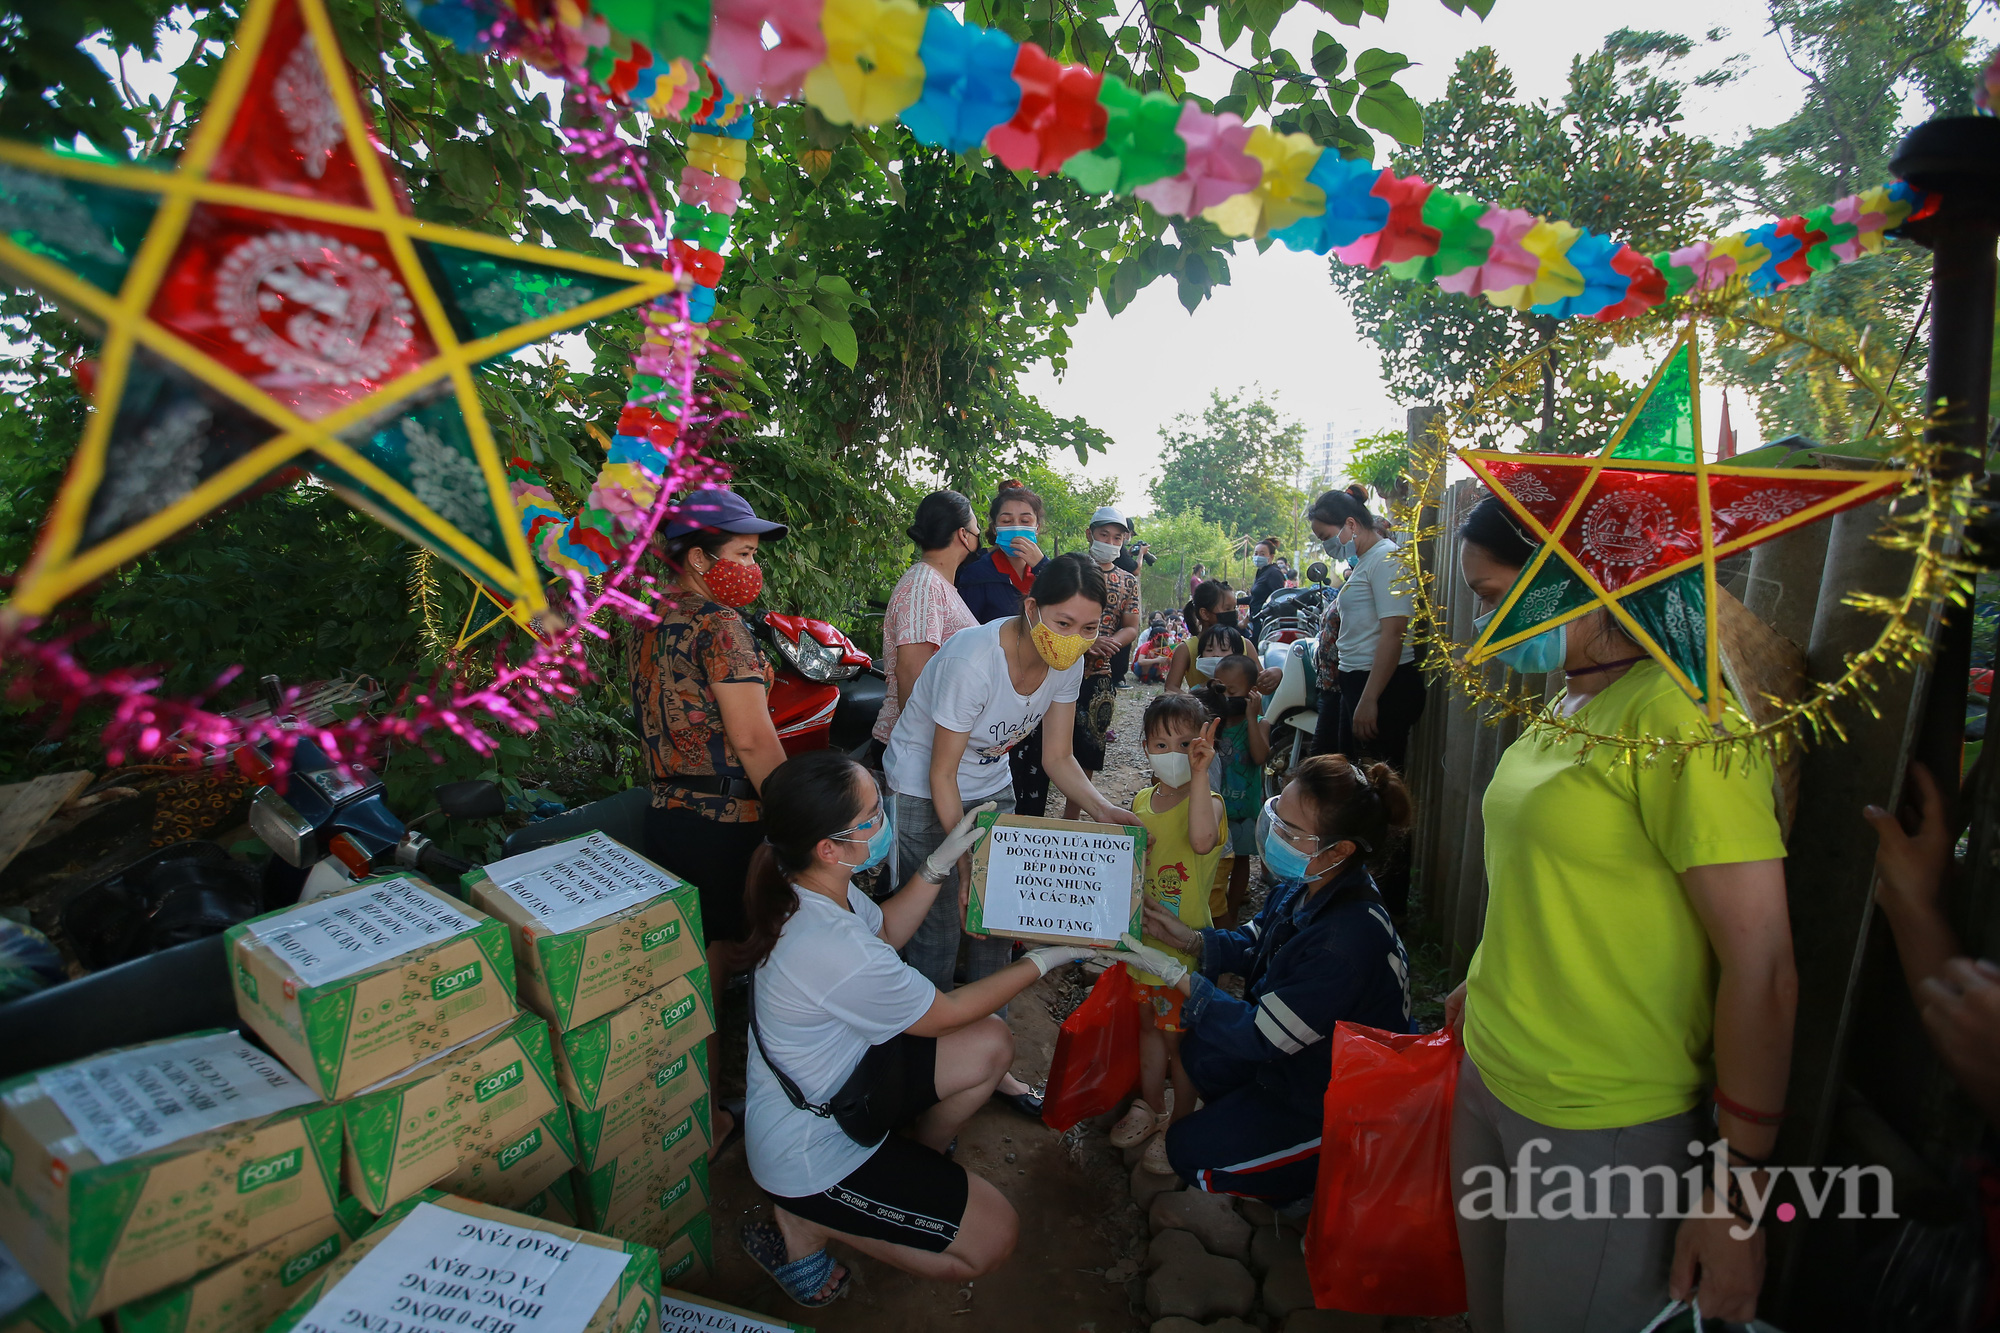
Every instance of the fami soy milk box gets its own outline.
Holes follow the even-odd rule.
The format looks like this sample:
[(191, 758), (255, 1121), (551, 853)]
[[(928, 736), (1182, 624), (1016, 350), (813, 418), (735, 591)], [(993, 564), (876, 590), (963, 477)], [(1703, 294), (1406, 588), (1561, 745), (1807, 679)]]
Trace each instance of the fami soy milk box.
[(345, 1143), (344, 1178), (349, 1191), (376, 1214), (532, 1130), (545, 1116), (564, 1111), (552, 1062), (550, 1033), (546, 1021), (533, 1013), (517, 1013), (509, 1023), (422, 1063), (381, 1088), (364, 1091), (343, 1105)]
[(239, 923), (225, 933), (238, 1013), (296, 1073), (330, 1101), (348, 1097), (508, 1020), (516, 1010), (513, 960), (505, 926), (414, 877), (402, 875), (365, 879), (343, 892)]
[(659, 1316), (659, 1258), (656, 1250), (428, 1190), (396, 1206), (325, 1271), (320, 1279), (268, 1328), (267, 1333), (409, 1333), (655, 1333)]
[(526, 1211), (537, 1197), (568, 1174), (576, 1162), (567, 1109), (561, 1105), (518, 1136), (502, 1143), (491, 1151), (462, 1164), (460, 1168), (436, 1184), (443, 1192), (510, 1209)]
[(697, 890), (600, 831), (591, 833), (499, 861), (466, 875), (464, 884), (474, 905), (507, 925), (512, 942), (522, 1003), (547, 1017), (562, 1032), (614, 1011), (704, 963), (704, 946)]
[(589, 1173), (640, 1138), (667, 1131), (690, 1107), (710, 1094), (706, 1043), (695, 1043), (593, 1111), (572, 1105), (570, 1111), (575, 1130), (578, 1166)]
[(703, 966), (588, 1024), (561, 1034), (557, 1050), (558, 1070), (564, 1094), (573, 1107), (587, 1112), (601, 1109), (620, 1094), (654, 1078), (658, 1072), (712, 1034), (715, 1029), (710, 1001), (708, 969)]
[(75, 1323), (171, 1286), (277, 1238), (333, 1216), (339, 1180), (340, 1116), (277, 1061), (232, 1032), (210, 1032), (123, 1048), (0, 1084), (0, 1239), (66, 1318)]
[(294, 1301), (308, 1279), (336, 1257), (376, 1219), (349, 1196), (340, 1200), (334, 1216), (287, 1234), (177, 1286), (119, 1308), (114, 1319), (119, 1333), (258, 1333)]

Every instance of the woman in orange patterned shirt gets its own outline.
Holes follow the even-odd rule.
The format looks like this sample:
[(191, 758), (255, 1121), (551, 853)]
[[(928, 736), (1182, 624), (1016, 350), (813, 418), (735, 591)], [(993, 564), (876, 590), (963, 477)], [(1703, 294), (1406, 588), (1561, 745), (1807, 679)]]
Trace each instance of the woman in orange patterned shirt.
[(760, 519), (739, 495), (714, 487), (692, 493), (662, 530), (661, 556), (676, 576), (675, 589), (661, 605), (661, 620), (638, 634), (632, 656), (632, 687), (653, 793), (646, 823), (647, 856), (698, 888), (710, 962), (719, 980), (733, 970), (732, 942), (741, 941), (747, 929), (742, 899), (751, 855), (764, 837), (758, 790), (765, 776), (786, 758), (768, 707), (773, 671), (739, 612), (762, 592), (762, 571), (754, 560), (761, 541), (782, 539), (786, 526)]

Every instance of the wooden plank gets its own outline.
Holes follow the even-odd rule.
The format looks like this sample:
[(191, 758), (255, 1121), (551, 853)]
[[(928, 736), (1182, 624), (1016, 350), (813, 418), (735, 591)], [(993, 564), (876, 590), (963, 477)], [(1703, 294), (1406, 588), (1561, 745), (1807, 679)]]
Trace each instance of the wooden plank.
[(87, 789), (93, 780), (93, 774), (86, 771), (75, 771), (36, 778), (0, 811), (0, 870), (12, 861), (44, 823), (66, 804)]

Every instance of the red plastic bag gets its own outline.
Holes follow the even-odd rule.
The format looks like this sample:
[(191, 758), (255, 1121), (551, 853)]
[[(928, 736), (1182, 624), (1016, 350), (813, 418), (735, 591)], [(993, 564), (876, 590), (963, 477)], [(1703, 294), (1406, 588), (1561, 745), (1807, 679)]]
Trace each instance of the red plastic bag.
[(1101, 976), (1087, 998), (1065, 1019), (1060, 1028), (1044, 1096), (1043, 1119), (1048, 1126), (1060, 1133), (1084, 1119), (1113, 1111), (1139, 1081), (1140, 1016), (1126, 965), (1118, 962)]
[(1461, 1045), (1446, 1031), (1422, 1035), (1398, 1035), (1341, 1021), (1335, 1029), (1316, 1190), (1304, 1251), (1317, 1307), (1359, 1313), (1445, 1317), (1467, 1309), (1463, 1263), (1457, 1238), (1450, 1180), (1450, 1132)]

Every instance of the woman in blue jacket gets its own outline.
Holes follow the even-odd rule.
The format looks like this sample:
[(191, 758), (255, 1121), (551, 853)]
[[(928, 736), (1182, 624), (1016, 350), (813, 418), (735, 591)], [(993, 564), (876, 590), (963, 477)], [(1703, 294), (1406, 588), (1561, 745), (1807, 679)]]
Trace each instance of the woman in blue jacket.
[[(1140, 945), (1141, 964), (1183, 991), (1181, 1058), (1204, 1100), (1203, 1109), (1177, 1122), (1166, 1134), (1168, 1161), (1193, 1188), (1286, 1204), (1310, 1195), (1314, 1189), (1335, 1022), (1347, 1021), (1398, 1033), (1412, 1030), (1407, 955), (1365, 863), (1380, 860), (1412, 824), (1412, 804), (1403, 782), (1386, 763), (1363, 772), (1341, 754), (1311, 757), (1260, 816), (1260, 851), (1278, 881), (1257, 916), (1243, 928), (1193, 930), (1148, 900), (1145, 918), (1148, 934), (1197, 956), (1198, 970), (1185, 969), (1172, 955)], [(1245, 997), (1237, 1000), (1214, 983), (1223, 972), (1242, 977)]]

